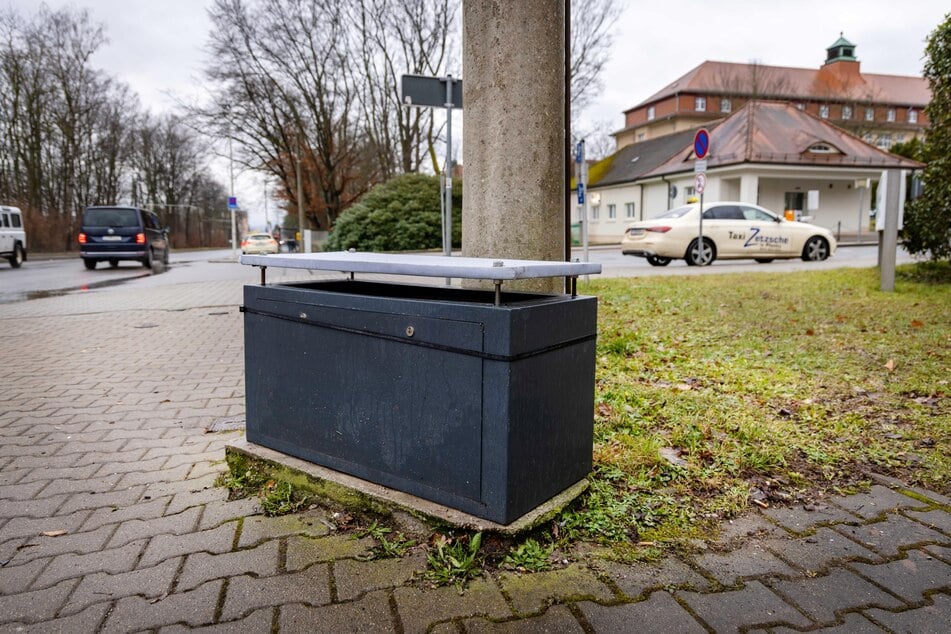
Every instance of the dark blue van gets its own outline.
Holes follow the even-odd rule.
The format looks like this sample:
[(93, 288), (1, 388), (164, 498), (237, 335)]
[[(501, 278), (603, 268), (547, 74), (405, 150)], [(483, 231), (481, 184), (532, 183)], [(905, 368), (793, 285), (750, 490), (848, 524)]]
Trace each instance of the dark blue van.
[(169, 253), (168, 228), (161, 225), (155, 213), (134, 207), (106, 206), (95, 206), (84, 209), (78, 240), (80, 245), (80, 255), (87, 269), (94, 269), (99, 261), (109, 262), (110, 266), (117, 267), (120, 260), (131, 260), (139, 262), (148, 268), (152, 268), (153, 262), (158, 260), (168, 265)]

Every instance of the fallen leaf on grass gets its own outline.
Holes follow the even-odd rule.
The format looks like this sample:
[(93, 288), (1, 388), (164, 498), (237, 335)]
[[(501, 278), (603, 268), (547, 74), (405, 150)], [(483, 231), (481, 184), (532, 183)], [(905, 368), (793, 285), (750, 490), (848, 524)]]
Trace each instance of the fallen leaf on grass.
[(885, 368), (890, 371), (893, 371), (895, 367), (895, 363), (893, 359), (889, 359), (884, 365)]
[(51, 537), (56, 537), (61, 536), (66, 534), (68, 532), (65, 530), (55, 530), (51, 531), (45, 531), (41, 533), (42, 536)]
[(916, 328), (920, 328), (924, 326), (924, 323), (921, 321), (916, 319), (911, 321), (911, 327)]
[(680, 450), (675, 448), (665, 447), (658, 450), (658, 453), (667, 461), (674, 466), (683, 467), (687, 466), (687, 461), (680, 457)]

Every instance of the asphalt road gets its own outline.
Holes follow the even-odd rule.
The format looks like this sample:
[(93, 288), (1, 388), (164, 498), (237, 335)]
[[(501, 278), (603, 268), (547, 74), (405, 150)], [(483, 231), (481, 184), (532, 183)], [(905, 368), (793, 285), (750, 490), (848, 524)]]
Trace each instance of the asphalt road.
[[(86, 270), (78, 257), (56, 257), (32, 256), (19, 270), (0, 263), (0, 304), (60, 294), (131, 286), (146, 288), (207, 281), (238, 280), (255, 283), (260, 279), (256, 269), (236, 263), (229, 249), (173, 252), (168, 268), (158, 264), (152, 272), (133, 262), (124, 262), (114, 269), (102, 264), (93, 271)], [(695, 275), (757, 271), (791, 271), (875, 266), (877, 261), (877, 246), (841, 246), (833, 258), (823, 262), (804, 262), (800, 260), (778, 260), (768, 264), (758, 264), (751, 260), (719, 261), (708, 267), (689, 267), (682, 261), (675, 261), (666, 267), (652, 267), (642, 258), (622, 255), (618, 246), (596, 247), (589, 250), (589, 260), (603, 264), (603, 277), (627, 277), (669, 275)], [(913, 259), (903, 250), (899, 250), (898, 263), (909, 262)], [(574, 249), (574, 257), (583, 258), (582, 249)]]

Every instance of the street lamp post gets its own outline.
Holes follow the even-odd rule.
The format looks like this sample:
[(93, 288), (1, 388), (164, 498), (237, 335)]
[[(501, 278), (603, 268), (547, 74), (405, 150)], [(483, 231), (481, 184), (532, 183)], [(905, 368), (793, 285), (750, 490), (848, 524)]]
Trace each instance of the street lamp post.
[[(233, 151), (233, 144), (232, 140), (230, 116), (229, 115), (228, 124), (229, 158), (230, 190), (229, 198), (235, 198), (234, 187)], [(237, 243), (236, 210), (234, 206), (229, 205), (231, 225), (231, 236), (232, 256), (237, 260)]]

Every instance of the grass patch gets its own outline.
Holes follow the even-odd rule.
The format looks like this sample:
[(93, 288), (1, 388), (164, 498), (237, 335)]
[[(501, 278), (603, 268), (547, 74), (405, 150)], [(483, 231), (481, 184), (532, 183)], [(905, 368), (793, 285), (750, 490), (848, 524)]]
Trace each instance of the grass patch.
[(850, 490), (863, 486), (870, 471), (889, 473), (910, 482), (947, 493), (951, 482), (949, 382), (951, 363), (951, 295), (949, 267), (930, 264), (900, 267), (896, 293), (880, 293), (877, 270), (849, 270), (621, 279), (590, 282), (582, 292), (600, 296), (595, 423), (595, 467), (589, 492), (559, 517), (553, 529), (560, 540), (591, 540), (614, 545), (628, 559), (632, 543), (649, 547), (687, 544), (722, 520), (756, 505), (814, 499), (823, 492)]
[(262, 512), (270, 517), (297, 512), (309, 503), (311, 497), (287, 481), (272, 478), (257, 462), (233, 455), (229, 459), (229, 470), (221, 474), (215, 481), (215, 485), (228, 488), (230, 501), (256, 495), (260, 498)]
[(415, 546), (415, 542), (407, 538), (401, 531), (390, 537), (392, 529), (374, 520), (369, 527), (356, 533), (356, 537), (371, 537), (377, 541), (377, 546), (371, 549), (368, 559), (395, 558), (400, 558), (411, 548)]
[(464, 534), (457, 537), (451, 537), (439, 534), (435, 538), (427, 555), (428, 566), (423, 578), (435, 585), (447, 585), (452, 584), (462, 589), (469, 580), (482, 574), (484, 559), (479, 552), (481, 547), (482, 532), (471, 535)]

